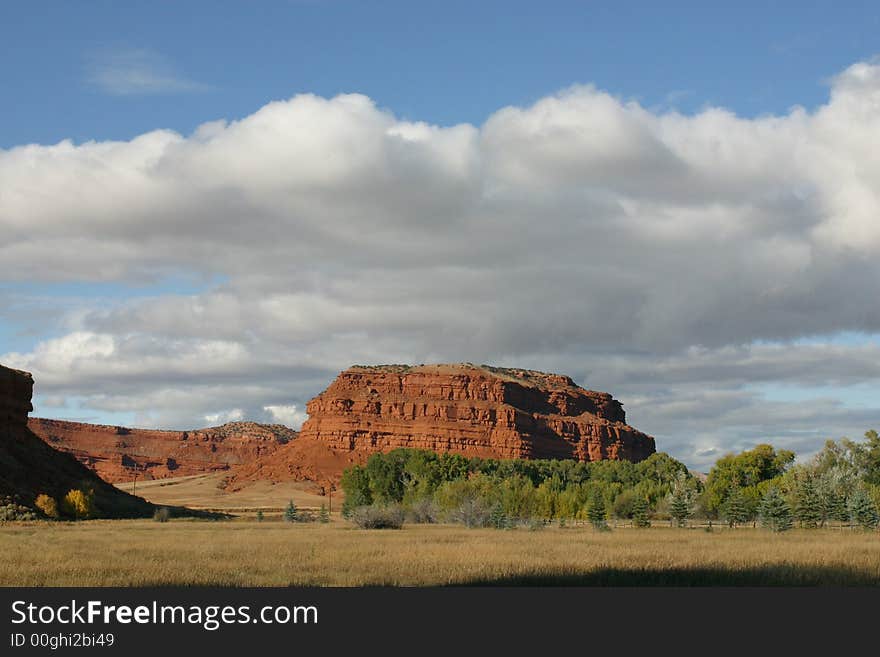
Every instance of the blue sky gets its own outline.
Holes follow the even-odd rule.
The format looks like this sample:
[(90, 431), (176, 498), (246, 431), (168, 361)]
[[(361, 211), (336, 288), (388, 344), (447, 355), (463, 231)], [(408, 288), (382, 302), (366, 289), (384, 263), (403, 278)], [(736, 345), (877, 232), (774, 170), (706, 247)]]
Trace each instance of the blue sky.
[[(362, 92), (400, 116), (446, 125), (462, 122), (479, 124), (502, 105), (528, 103), (574, 83), (589, 83), (649, 106), (673, 104), (687, 111), (714, 103), (748, 116), (783, 112), (793, 105), (815, 106), (827, 97), (827, 79), (852, 63), (876, 55), (880, 10), (874, 2), (770, 2), (716, 3), (694, 2), (458, 2), (357, 2), (310, 0), (282, 2), (50, 2), (9, 0), (0, 9), (0, 78), (7, 101), (0, 110), (0, 145), (128, 138), (159, 126), (187, 133), (206, 120), (246, 116), (267, 102), (307, 91), (324, 96)], [(92, 80), (94, 69), (134, 55), (146, 66), (166, 75), (166, 92), (110, 94)]]
[(4, 2), (0, 11), (0, 361), (35, 372), (37, 415), (184, 429), (241, 417), (298, 424), (306, 401), (348, 363), (474, 361), (566, 372), (586, 386), (610, 391), (625, 402), (632, 424), (657, 436), (659, 446), (698, 468), (723, 452), (770, 440), (808, 454), (825, 440), (880, 425), (880, 313), (873, 302), (880, 279), (880, 175), (875, 158), (880, 146), (880, 8), (876, 3), (396, 2), (291, 1), (287, 2)]

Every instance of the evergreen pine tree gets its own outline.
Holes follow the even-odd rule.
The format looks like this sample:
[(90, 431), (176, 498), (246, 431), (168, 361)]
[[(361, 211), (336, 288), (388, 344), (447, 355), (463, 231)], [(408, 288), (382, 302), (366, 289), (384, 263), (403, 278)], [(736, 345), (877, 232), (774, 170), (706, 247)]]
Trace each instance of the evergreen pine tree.
[(781, 532), (792, 528), (792, 520), (791, 509), (776, 487), (771, 487), (764, 496), (759, 507), (758, 513), (763, 526), (775, 532)]
[(497, 504), (491, 509), (489, 524), (496, 529), (505, 529), (510, 526), (508, 518), (501, 504)]
[(607, 512), (603, 495), (600, 490), (596, 490), (590, 498), (587, 505), (587, 518), (594, 528), (599, 529), (603, 529), (607, 528)]
[(297, 514), (297, 510), (293, 500), (290, 500), (286, 508), (284, 513), (284, 517), (285, 521), (290, 522), (295, 522), (298, 518)]
[(821, 500), (816, 489), (816, 487), (811, 478), (806, 478), (796, 487), (795, 497), (794, 516), (800, 523), (802, 527), (811, 528), (816, 528), (823, 519), (823, 514)]
[(750, 517), (745, 497), (741, 489), (737, 487), (732, 490), (722, 507), (722, 515), (727, 522), (730, 528), (734, 528), (738, 525), (747, 522)]
[(650, 527), (651, 524), (648, 518), (648, 502), (643, 496), (637, 496), (633, 502), (632, 508), (633, 512), (633, 523), (635, 527), (641, 528)]
[(330, 523), (330, 516), (328, 511), (326, 505), (322, 504), (320, 509), (319, 516), (319, 521), (322, 523)]
[(880, 520), (880, 515), (873, 501), (863, 488), (857, 488), (850, 497), (848, 506), (851, 522), (856, 523), (866, 530), (876, 528)]
[(264, 515), (262, 510), (258, 510), (256, 514), (256, 520), (261, 523), (264, 519)]
[(685, 527), (687, 524), (687, 519), (693, 515), (694, 505), (694, 499), (692, 494), (687, 485), (687, 481), (685, 476), (682, 472), (676, 479), (673, 485), (673, 489), (669, 498), (669, 508), (670, 514), (675, 521), (678, 527)]
[(828, 518), (835, 520), (841, 523), (848, 523), (850, 519), (846, 496), (843, 493), (831, 490), (826, 499), (826, 513)]

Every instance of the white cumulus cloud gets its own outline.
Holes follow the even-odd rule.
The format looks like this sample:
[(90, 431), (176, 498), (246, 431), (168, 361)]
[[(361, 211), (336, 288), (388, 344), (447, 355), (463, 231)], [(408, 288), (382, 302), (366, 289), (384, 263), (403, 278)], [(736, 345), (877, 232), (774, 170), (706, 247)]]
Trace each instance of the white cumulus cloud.
[(187, 137), (161, 128), (126, 141), (25, 145), (0, 152), (0, 279), (11, 282), (79, 282), (146, 285), (182, 274), (216, 282), (195, 293), (164, 293), (109, 303), (84, 302), (58, 319), (65, 332), (0, 361), (33, 370), (45, 395), (84, 396), (95, 410), (127, 408), (150, 423), (197, 423), (228, 409), (296, 425), (305, 401), (349, 363), (465, 360), (561, 370), (623, 399), (636, 425), (661, 437), (660, 447), (697, 462), (727, 445), (774, 437), (813, 446), (823, 432), (849, 431), (880, 418), (831, 400), (792, 415), (793, 405), (767, 401), (748, 387), (752, 381), (786, 384), (823, 380), (839, 386), (878, 383), (873, 345), (824, 343), (835, 333), (880, 334), (880, 310), (873, 301), (880, 278), (880, 65), (858, 62), (832, 79), (829, 101), (816, 109), (747, 119), (715, 106), (691, 115), (642, 107), (589, 86), (576, 86), (525, 107), (502, 107), (482, 125), (439, 126), (401, 120), (363, 95), (301, 96), (268, 104), (244, 119), (208, 122)]

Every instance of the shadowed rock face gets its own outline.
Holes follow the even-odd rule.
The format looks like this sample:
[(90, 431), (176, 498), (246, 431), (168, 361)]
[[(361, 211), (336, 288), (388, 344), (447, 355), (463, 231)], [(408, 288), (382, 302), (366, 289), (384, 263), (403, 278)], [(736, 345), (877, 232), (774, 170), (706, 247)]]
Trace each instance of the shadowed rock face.
[(307, 405), (309, 419), (302, 427), (299, 440), (320, 442), (334, 450), (363, 452), (386, 451), (399, 447), (418, 448), (496, 458), (566, 458), (588, 461), (607, 459), (642, 460), (656, 451), (653, 438), (627, 425), (622, 405), (607, 393), (583, 390), (568, 377), (532, 371), (460, 364), (454, 365), (353, 367), (341, 373), (334, 382)]
[(26, 424), (28, 415), (32, 408), (31, 402), (33, 385), (33, 379), (29, 373), (0, 366), (0, 423), (9, 426)]
[(9, 497), (21, 504), (32, 506), (37, 495), (44, 493), (59, 499), (72, 489), (91, 488), (94, 492), (98, 515), (105, 517), (144, 516), (152, 513), (153, 507), (142, 499), (123, 492), (104, 481), (70, 455), (57, 451), (38, 438), (28, 427), (28, 414), (32, 408), (31, 403), (33, 380), (30, 374), (0, 366), (0, 497)]
[(281, 446), (296, 437), (296, 432), (282, 425), (266, 425), (250, 422), (235, 422), (216, 427), (186, 431), (147, 430), (37, 418), (31, 418), (27, 424), (33, 432), (54, 448), (71, 454), (106, 480), (112, 482), (129, 482), (137, 475), (138, 479), (155, 479), (199, 474), (228, 469), (271, 454)]

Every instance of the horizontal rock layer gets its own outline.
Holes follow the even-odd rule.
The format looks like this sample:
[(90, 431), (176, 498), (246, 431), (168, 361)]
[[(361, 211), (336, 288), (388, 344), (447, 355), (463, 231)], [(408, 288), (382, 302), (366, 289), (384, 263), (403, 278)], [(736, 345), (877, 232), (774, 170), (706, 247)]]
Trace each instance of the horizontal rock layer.
[(301, 441), (316, 441), (338, 451), (387, 451), (398, 447), (419, 448), (498, 458), (569, 458), (587, 461), (606, 459), (642, 460), (655, 451), (654, 439), (626, 424), (622, 405), (608, 393), (580, 389), (569, 377), (526, 370), (461, 365), (353, 367), (341, 373), (327, 389), (307, 404), (309, 418), (300, 431)]

